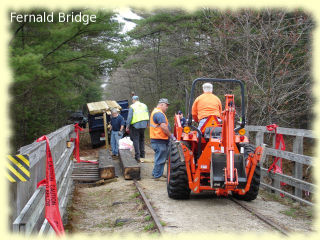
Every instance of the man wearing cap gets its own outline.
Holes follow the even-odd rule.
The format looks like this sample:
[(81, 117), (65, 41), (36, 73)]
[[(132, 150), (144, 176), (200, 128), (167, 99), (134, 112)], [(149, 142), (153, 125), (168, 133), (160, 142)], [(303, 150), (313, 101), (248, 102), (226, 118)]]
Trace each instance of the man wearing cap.
[(134, 147), (135, 151), (135, 157), (136, 161), (141, 162), (139, 161), (143, 162), (142, 158), (146, 157), (145, 156), (144, 135), (144, 133), (146, 128), (148, 124), (149, 116), (148, 110), (147, 106), (143, 103), (139, 101), (139, 97), (135, 95), (132, 99), (133, 104), (130, 106), (127, 121), (126, 131), (130, 133), (130, 137), (133, 142)]
[(179, 110), (178, 113), (180, 120), (181, 126), (184, 127), (186, 123), (186, 119), (185, 119), (181, 110)]
[(124, 122), (124, 118), (120, 115), (119, 114), (118, 109), (114, 108), (111, 111), (112, 116), (110, 120), (111, 124), (111, 144), (110, 142), (113, 156), (118, 156), (119, 150), (119, 141), (121, 138), (123, 134), (123, 129), (125, 124)]
[(158, 180), (161, 176), (162, 178), (165, 162), (167, 157), (169, 138), (174, 138), (169, 129), (169, 124), (165, 112), (167, 111), (169, 103), (167, 98), (160, 99), (156, 108), (152, 112), (150, 118), (150, 133), (151, 145), (155, 153), (154, 166), (152, 173), (153, 179)]
[(193, 119), (197, 122), (199, 122), (198, 129), (202, 129), (201, 128), (207, 119), (210, 115), (214, 115), (220, 118), (222, 109), (221, 101), (220, 100), (217, 96), (212, 93), (213, 89), (213, 87), (211, 83), (204, 83), (202, 86), (203, 90), (203, 94), (202, 94), (196, 98), (193, 104), (192, 109), (192, 115)]

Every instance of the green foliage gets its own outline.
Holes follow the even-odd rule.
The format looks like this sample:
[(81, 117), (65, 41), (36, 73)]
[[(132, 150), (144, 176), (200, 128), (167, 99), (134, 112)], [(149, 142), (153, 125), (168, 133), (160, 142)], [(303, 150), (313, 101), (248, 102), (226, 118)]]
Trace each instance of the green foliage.
[[(23, 23), (13, 22), (10, 27), (12, 38), (10, 45), (10, 64), (13, 74), (13, 79), (10, 90), (12, 97), (10, 109), (10, 114), (13, 121), (13, 128), (12, 145), (14, 149), (32, 142), (36, 138), (55, 130), (65, 124), (70, 111), (81, 109), (88, 102), (101, 100), (102, 92), (101, 86), (103, 77), (115, 69), (120, 61), (123, 61), (122, 48), (123, 37), (119, 34), (121, 26), (113, 19), (114, 13), (110, 12), (95, 12), (88, 10), (72, 10), (86, 14), (93, 14), (97, 15), (97, 22), (86, 25), (77, 22), (59, 23), (56, 18), (53, 23)], [(46, 10), (38, 9), (24, 13), (41, 13)]]
[(160, 220), (160, 224), (163, 226), (164, 226), (168, 225), (163, 221)]
[(133, 199), (138, 197), (139, 195), (140, 197), (140, 193), (138, 192), (136, 192), (130, 196), (130, 199)]
[(117, 224), (116, 222), (114, 226), (116, 227), (120, 227), (124, 225), (126, 223), (122, 222), (117, 222)]
[(150, 221), (151, 219), (151, 215), (149, 215), (145, 217), (145, 221)]
[[(134, 90), (152, 110), (160, 97), (167, 97), (171, 103), (167, 113), (168, 119), (172, 122), (174, 112), (180, 109), (187, 115), (185, 103), (188, 98), (186, 91), (190, 92), (192, 81), (199, 77), (204, 77), (242, 80), (245, 84), (246, 92), (246, 118), (248, 124), (257, 125), (264, 125), (275, 123), (283, 127), (310, 128), (312, 113), (311, 78), (311, 35), (314, 25), (312, 18), (302, 11), (268, 10), (256, 10), (246, 9), (235, 11), (221, 11), (204, 8), (192, 13), (176, 9), (162, 9), (151, 12), (139, 14), (145, 18), (136, 21), (137, 25), (128, 35), (134, 40), (128, 50), (128, 57), (122, 66), (121, 72), (114, 81), (120, 78), (128, 78), (126, 89), (120, 89), (116, 84), (110, 85), (109, 93), (117, 93), (121, 95), (127, 95)], [(224, 94), (234, 94), (238, 113), (241, 105), (239, 87), (234, 85), (215, 84), (214, 93), (224, 102)], [(201, 90), (196, 90), (194, 98), (201, 94)]]
[(151, 223), (150, 223), (144, 227), (145, 232), (146, 231), (150, 231), (154, 229), (155, 228), (155, 224), (153, 222)]

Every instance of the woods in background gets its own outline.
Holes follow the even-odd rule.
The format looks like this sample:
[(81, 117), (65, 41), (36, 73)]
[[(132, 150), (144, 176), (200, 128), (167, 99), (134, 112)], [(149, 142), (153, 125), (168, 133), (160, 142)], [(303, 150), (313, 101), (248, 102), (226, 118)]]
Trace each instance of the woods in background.
[[(60, 23), (56, 21), (48, 23), (23, 23), (13, 22), (10, 27), (11, 39), (9, 44), (10, 54), (10, 64), (13, 79), (10, 88), (10, 117), (13, 133), (11, 142), (14, 149), (30, 143), (42, 135), (47, 134), (66, 124), (70, 111), (81, 109), (86, 103), (109, 99), (117, 100), (129, 99), (133, 90), (151, 110), (161, 97), (168, 98), (171, 104), (167, 115), (171, 121), (175, 111), (182, 110), (186, 116), (186, 102), (194, 78), (202, 77), (239, 79), (245, 81), (247, 97), (247, 119), (249, 124), (264, 125), (275, 123), (283, 127), (311, 128), (312, 104), (311, 58), (312, 54), (311, 42), (314, 25), (312, 18), (302, 11), (270, 10), (255, 10), (221, 11), (209, 9), (202, 9), (195, 12), (187, 12), (175, 9), (156, 10), (150, 13), (135, 9), (133, 11), (143, 18), (135, 21), (137, 25), (131, 32), (121, 34), (122, 25), (115, 19), (115, 12), (80, 10), (72, 10), (76, 13), (96, 14), (97, 22), (86, 25), (76, 22)], [(240, 108), (240, 89), (227, 85), (216, 84), (213, 91), (224, 103), (224, 93), (234, 93), (236, 97), (236, 105)], [(101, 86), (108, 79), (104, 93)], [(44, 10), (35, 10), (28, 13), (41, 12)]]
[[(51, 132), (65, 125), (71, 112), (82, 108), (87, 102), (100, 101), (102, 94), (102, 80), (118, 63), (121, 56), (120, 51), (122, 39), (119, 33), (121, 29), (121, 25), (113, 19), (115, 12), (94, 12), (81, 10), (83, 14), (96, 14), (97, 19), (95, 23), (84, 24), (75, 22), (59, 23), (57, 19), (48, 23), (21, 23), (15, 22), (11, 24), (10, 30), (12, 37), (10, 44), (10, 65), (14, 76), (10, 88), (11, 99), (10, 108), (10, 116), (13, 133), (11, 144), (16, 148), (32, 142), (38, 137)], [(43, 13), (43, 10), (35, 10), (28, 13)], [(77, 14), (80, 10), (72, 10)]]
[[(167, 97), (171, 103), (168, 116), (181, 108), (186, 113), (185, 100), (188, 96), (192, 82), (195, 78), (202, 77), (239, 79), (245, 82), (247, 94), (247, 119), (249, 124), (260, 125), (276, 123), (283, 127), (310, 128), (312, 114), (311, 47), (312, 32), (314, 24), (310, 16), (301, 11), (269, 10), (254, 10), (222, 11), (207, 9), (203, 9), (193, 13), (189, 13), (179, 10), (158, 10), (149, 13), (138, 11), (136, 12), (144, 18), (136, 21), (137, 27), (128, 34), (132, 39), (132, 47), (127, 50), (128, 54), (126, 61), (113, 73), (106, 92), (114, 97), (128, 95), (131, 91), (135, 91), (150, 108), (155, 105), (157, 100), (162, 97)], [(236, 103), (240, 108), (240, 89), (230, 89), (231, 86), (216, 85), (214, 92), (224, 101), (224, 94), (233, 92), (237, 96)]]

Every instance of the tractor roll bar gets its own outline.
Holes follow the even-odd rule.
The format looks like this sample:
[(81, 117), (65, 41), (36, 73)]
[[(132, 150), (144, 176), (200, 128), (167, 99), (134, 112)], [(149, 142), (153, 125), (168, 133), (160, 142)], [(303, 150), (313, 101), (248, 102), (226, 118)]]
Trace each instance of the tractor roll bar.
[(225, 79), (207, 78), (198, 78), (193, 81), (190, 95), (189, 104), (189, 108), (188, 125), (191, 126), (192, 120), (192, 107), (194, 95), (195, 85), (198, 82), (234, 82), (240, 84), (241, 90), (241, 112), (242, 118), (240, 126), (240, 127), (236, 129), (238, 130), (245, 127), (245, 107), (244, 88), (244, 84), (241, 80), (229, 79)]

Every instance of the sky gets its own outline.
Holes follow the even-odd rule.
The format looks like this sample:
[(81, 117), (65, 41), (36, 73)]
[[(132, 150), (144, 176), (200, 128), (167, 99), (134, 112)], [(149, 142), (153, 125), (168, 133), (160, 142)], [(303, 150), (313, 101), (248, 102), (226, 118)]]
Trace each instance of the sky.
[(130, 8), (123, 8), (119, 9), (115, 9), (115, 12), (118, 12), (116, 19), (120, 22), (125, 24), (123, 29), (121, 33), (124, 33), (131, 30), (135, 27), (136, 24), (135, 23), (124, 20), (124, 18), (133, 19), (141, 19), (141, 17), (137, 15), (130, 10)]
[[(141, 17), (131, 11), (130, 8), (122, 8), (120, 9), (116, 9), (113, 11), (118, 13), (117, 14), (115, 18), (117, 21), (124, 24), (122, 31), (120, 33), (124, 34), (125, 33), (133, 29), (136, 25), (135, 23), (128, 21), (127, 21), (123, 18), (132, 19), (141, 19)], [(106, 77), (103, 77), (103, 82), (107, 82), (108, 80), (108, 76), (104, 76)], [(107, 84), (105, 83), (104, 83), (100, 86), (104, 89), (105, 88)]]

